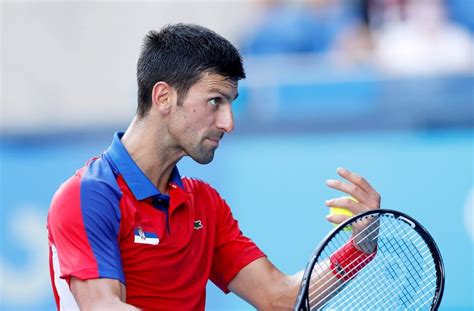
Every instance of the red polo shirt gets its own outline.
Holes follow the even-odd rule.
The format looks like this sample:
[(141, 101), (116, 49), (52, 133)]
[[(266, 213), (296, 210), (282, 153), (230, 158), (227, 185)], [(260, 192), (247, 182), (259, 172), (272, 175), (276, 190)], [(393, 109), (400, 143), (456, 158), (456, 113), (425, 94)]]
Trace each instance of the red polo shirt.
[(81, 279), (109, 278), (116, 279), (126, 285), (127, 295), (125, 302), (146, 310), (205, 310), (205, 286), (209, 278), (226, 293), (228, 284), (244, 266), (265, 255), (251, 240), (242, 234), (226, 203), (212, 187), (202, 181), (180, 177), (176, 167), (170, 179), (169, 196), (161, 194), (134, 162), (120, 141), (122, 133), (117, 133), (109, 149), (98, 158), (92, 159), (61, 186), (54, 196), (48, 216), (48, 231), (50, 250), (50, 267), (53, 289), (59, 310), (78, 307), (67, 286), (71, 276)]

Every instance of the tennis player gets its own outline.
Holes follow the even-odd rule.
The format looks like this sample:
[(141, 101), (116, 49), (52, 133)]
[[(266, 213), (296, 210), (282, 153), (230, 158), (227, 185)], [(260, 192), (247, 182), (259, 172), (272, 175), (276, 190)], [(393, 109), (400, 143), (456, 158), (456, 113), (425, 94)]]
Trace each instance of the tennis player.
[[(205, 308), (205, 285), (209, 279), (226, 293), (231, 291), (259, 309), (293, 308), (303, 273), (288, 277), (278, 270), (252, 240), (243, 235), (227, 204), (211, 186), (200, 180), (181, 177), (176, 164), (186, 155), (203, 165), (211, 162), (224, 134), (233, 131), (234, 123), (231, 104), (238, 96), (237, 88), (239, 79), (246, 78), (239, 52), (227, 40), (210, 30), (196, 25), (177, 24), (164, 27), (160, 32), (151, 32), (146, 36), (137, 67), (138, 93), (138, 106), (136, 115), (125, 133), (116, 133), (109, 148), (98, 157), (91, 159), (58, 189), (52, 201), (48, 216), (48, 229), (51, 279), (58, 310), (201, 310)], [(359, 203), (343, 198), (328, 200), (326, 204), (347, 208), (354, 213), (379, 208), (381, 198), (364, 179), (348, 170), (338, 169), (338, 173), (349, 182), (328, 181), (328, 186), (345, 192), (356, 198)], [(336, 224), (342, 221), (348, 216), (332, 215), (328, 219)], [(340, 278), (335, 272), (334, 279)]]

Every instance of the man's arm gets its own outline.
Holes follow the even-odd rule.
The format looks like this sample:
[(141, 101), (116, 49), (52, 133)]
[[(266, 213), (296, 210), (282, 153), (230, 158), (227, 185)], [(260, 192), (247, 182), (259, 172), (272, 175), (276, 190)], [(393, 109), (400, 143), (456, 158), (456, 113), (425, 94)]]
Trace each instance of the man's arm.
[[(304, 272), (300, 272), (292, 276), (287, 276), (280, 271), (265, 257), (254, 261), (242, 269), (230, 283), (228, 288), (260, 310), (284, 310), (293, 309)], [(327, 185), (332, 188), (347, 193), (356, 199), (357, 203), (345, 197), (325, 201), (327, 206), (336, 206), (344, 208), (350, 211), (355, 215), (369, 210), (380, 209), (380, 196), (366, 180), (357, 174), (345, 169), (337, 168), (338, 174), (349, 182), (344, 182), (337, 180), (328, 180)], [(312, 279), (309, 291), (313, 306), (321, 306), (329, 297), (337, 292), (342, 282), (330, 269), (330, 264), (323, 264), (314, 268), (323, 270), (316, 275), (324, 276), (317, 279)], [(326, 218), (333, 223), (340, 223), (349, 217), (344, 215), (331, 215)], [(370, 223), (366, 223), (353, 229), (353, 236), (357, 236)], [(375, 244), (360, 250), (368, 253), (374, 251)]]
[[(284, 274), (280, 271), (266, 258), (259, 258), (242, 269), (231, 282), (228, 287), (233, 292), (251, 304), (259, 310), (293, 310), (301, 283), (304, 271), (300, 271), (294, 275), (289, 276)], [(328, 263), (323, 271), (318, 275), (324, 275), (323, 278), (311, 280), (310, 293), (310, 297), (313, 306), (321, 305), (331, 296), (336, 293), (341, 283), (339, 279), (330, 270)]]
[(80, 309), (85, 311), (104, 310), (130, 311), (139, 309), (125, 303), (126, 291), (125, 286), (117, 280), (104, 278), (92, 279), (83, 281), (74, 277), (71, 277), (70, 286), (71, 291)]
[(289, 309), (293, 307), (302, 277), (302, 273), (292, 276), (287, 276), (280, 271), (265, 257), (256, 260), (241, 269), (234, 279), (229, 283), (228, 287), (231, 291), (251, 304), (259, 310)]

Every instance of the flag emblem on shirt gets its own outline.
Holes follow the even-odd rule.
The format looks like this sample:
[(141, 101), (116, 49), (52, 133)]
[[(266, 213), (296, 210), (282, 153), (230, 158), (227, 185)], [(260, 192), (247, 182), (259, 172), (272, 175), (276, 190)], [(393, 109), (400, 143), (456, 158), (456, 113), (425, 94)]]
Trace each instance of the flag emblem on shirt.
[(141, 226), (139, 226), (135, 229), (134, 234), (134, 243), (142, 244), (157, 245), (159, 244), (159, 239), (156, 233), (144, 231)]
[(194, 223), (194, 228), (195, 230), (202, 229), (203, 227), (201, 220), (195, 220)]

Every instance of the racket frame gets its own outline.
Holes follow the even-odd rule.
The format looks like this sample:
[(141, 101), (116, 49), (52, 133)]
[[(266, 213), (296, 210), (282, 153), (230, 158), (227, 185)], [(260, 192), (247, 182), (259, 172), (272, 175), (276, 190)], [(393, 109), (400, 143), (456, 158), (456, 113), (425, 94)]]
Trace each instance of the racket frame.
[(441, 301), (444, 292), (445, 274), (444, 264), (439, 249), (430, 233), (417, 221), (410, 216), (402, 212), (389, 209), (376, 209), (358, 214), (348, 219), (340, 224), (329, 232), (320, 244), (315, 250), (309, 260), (304, 272), (300, 288), (295, 305), (294, 310), (301, 311), (310, 311), (309, 298), (309, 282), (312, 271), (317, 262), (317, 260), (326, 245), (342, 230), (358, 219), (372, 215), (391, 214), (396, 218), (409, 224), (422, 238), (426, 243), (430, 252), (435, 260), (435, 267), (437, 279), (437, 293), (431, 305), (431, 310), (437, 310)]

